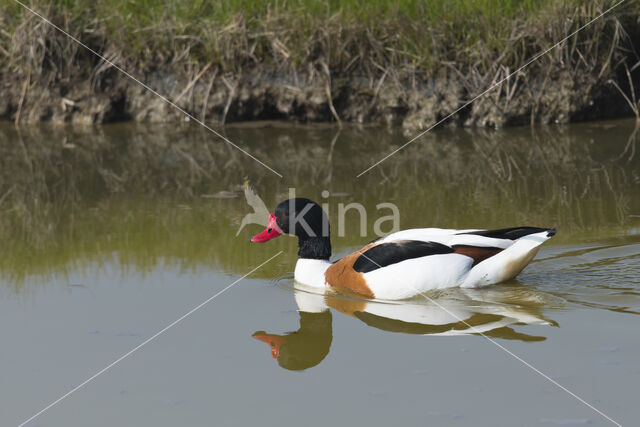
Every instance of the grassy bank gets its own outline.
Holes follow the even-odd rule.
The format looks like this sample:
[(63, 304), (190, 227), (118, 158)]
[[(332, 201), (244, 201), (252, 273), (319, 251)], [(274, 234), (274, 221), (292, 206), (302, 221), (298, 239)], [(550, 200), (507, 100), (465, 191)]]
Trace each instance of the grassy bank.
[[(443, 61), (467, 57), (470, 64), (489, 51), (501, 52), (509, 47), (511, 53), (502, 64), (506, 66), (520, 66), (523, 56), (539, 52), (536, 48), (553, 44), (559, 36), (598, 14), (615, 2), (600, 0), (455, 0), (444, 2), (433, 0), (373, 0), (349, 0), (345, 1), (301, 0), (266, 2), (257, 0), (197, 1), (189, 2), (150, 0), (136, 2), (75, 0), (50, 0), (32, 6), (66, 30), (82, 39), (99, 40), (117, 50), (126, 59), (142, 66), (154, 63), (160, 58), (170, 61), (185, 59), (206, 63), (213, 59), (226, 67), (234, 68), (260, 61), (285, 62), (296, 65), (322, 58), (337, 71), (347, 71), (349, 62), (352, 68), (396, 64), (429, 67)], [(6, 0), (3, 8), (4, 46), (11, 37), (10, 51), (4, 53), (3, 64), (21, 59), (12, 43), (29, 45), (29, 26), (40, 26), (37, 19), (12, 0)], [(633, 1), (611, 14), (617, 18), (637, 14), (640, 7)]]
[[(414, 110), (422, 123), (482, 91), (537, 54), (568, 35), (615, 3), (609, 0), (465, 0), (339, 1), (301, 0), (266, 2), (256, 0), (211, 2), (203, 1), (186, 2), (150, 0), (133, 2), (74, 0), (50, 0), (34, 4), (34, 8), (102, 54), (140, 76), (160, 71), (176, 73), (181, 88), (172, 93), (180, 98), (200, 84), (225, 93), (214, 108), (216, 117), (240, 119), (296, 117), (306, 120), (401, 121)], [(638, 60), (635, 50), (639, 32), (640, 3), (630, 0), (568, 40), (566, 44), (540, 60), (520, 76), (514, 76), (515, 86), (528, 85), (526, 100), (503, 120), (489, 117), (488, 124), (530, 121), (567, 121), (570, 114), (599, 116), (611, 106), (594, 113), (587, 108), (591, 98), (614, 96), (618, 91), (605, 89), (587, 96), (577, 107), (558, 114), (558, 107), (545, 107), (544, 97), (538, 90), (545, 80), (566, 80), (568, 74), (578, 77), (572, 84), (584, 86), (586, 92), (612, 78), (620, 81), (621, 90), (631, 94), (622, 66), (632, 67)], [(92, 91), (114, 85), (114, 71), (11, 0), (5, 0), (0, 9), (0, 65), (4, 81), (15, 80), (59, 88), (63, 96), (74, 83), (90, 78)], [(268, 115), (280, 106), (268, 106), (258, 113), (242, 111), (238, 105), (240, 76), (253, 73), (251, 78), (280, 79), (282, 84), (301, 89), (308, 83), (318, 85), (317, 95), (324, 97), (328, 85), (327, 103), (312, 114), (296, 111), (296, 106)], [(435, 79), (456, 81), (449, 99), (437, 89), (445, 110), (429, 114), (419, 111), (427, 108), (409, 95), (394, 103), (384, 99), (385, 89), (393, 85), (404, 90), (417, 87), (424, 93)], [(14, 119), (21, 96), (19, 89), (13, 106), (0, 107), (0, 116)], [(521, 94), (508, 85), (498, 96), (508, 103)], [(388, 104), (379, 110), (370, 107), (347, 111), (352, 103), (368, 104), (381, 101)], [(209, 95), (196, 106), (184, 105), (196, 113), (208, 108)], [(528, 76), (542, 74), (539, 81), (532, 85)], [(160, 89), (168, 83), (148, 81)], [(478, 115), (490, 116), (487, 106)], [(469, 124), (487, 124), (476, 118)], [(624, 110), (624, 102), (615, 114)], [(579, 81), (584, 75), (593, 78)], [(347, 86), (358, 90), (341, 90)], [(295, 102), (306, 103), (304, 97)]]

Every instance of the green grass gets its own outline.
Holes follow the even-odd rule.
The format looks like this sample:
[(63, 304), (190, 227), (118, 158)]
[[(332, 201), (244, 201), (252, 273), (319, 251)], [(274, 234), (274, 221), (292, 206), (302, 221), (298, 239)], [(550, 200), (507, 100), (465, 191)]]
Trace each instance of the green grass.
[[(562, 82), (582, 87), (585, 94), (607, 93), (613, 87), (606, 82), (620, 80), (623, 92), (631, 93), (623, 67), (631, 69), (638, 60), (640, 33), (640, 2), (629, 1), (576, 34), (572, 34), (613, 5), (616, 0), (422, 0), (400, 0), (290, 1), (264, 2), (256, 0), (198, 1), (193, 2), (148, 0), (134, 1), (44, 0), (33, 7), (55, 23), (136, 76), (161, 79), (168, 75), (185, 82), (222, 81), (229, 89), (231, 80), (245, 88), (245, 82), (294, 82), (293, 87), (309, 84), (328, 87), (337, 109), (357, 102), (370, 103), (384, 83), (387, 95), (391, 88), (430, 88), (433, 81), (446, 82), (457, 105), (485, 90), (491, 82), (499, 81), (545, 49), (566, 38), (566, 43), (535, 61), (524, 73), (517, 73), (497, 96), (496, 106), (515, 113), (496, 114), (506, 119), (487, 120), (486, 125), (553, 120), (544, 111), (549, 102), (540, 90), (545, 81)], [(10, 102), (0, 103), (6, 115), (20, 121), (23, 93), (60, 94), (82, 90), (81, 83), (90, 83), (92, 90), (110, 88), (109, 96), (116, 97), (114, 69), (10, 0), (0, 1), (0, 79), (13, 90)], [(215, 108), (224, 122), (227, 109), (218, 102)], [(525, 100), (533, 109), (519, 108), (514, 100)], [(399, 105), (417, 106), (416, 101), (402, 99)], [(36, 112), (27, 96), (26, 114)], [(231, 110), (240, 95), (229, 95)], [(48, 119), (47, 110), (40, 115)]]
[[(78, 15), (91, 16), (94, 12), (103, 17), (118, 15), (123, 18), (124, 22), (150, 24), (159, 19), (166, 20), (170, 18), (183, 23), (208, 21), (222, 24), (227, 23), (235, 16), (240, 14), (260, 20), (269, 15), (294, 15), (301, 18), (310, 17), (321, 20), (330, 18), (337, 14), (345, 21), (353, 19), (369, 22), (375, 22), (388, 18), (400, 17), (431, 23), (443, 21), (467, 20), (472, 17), (492, 18), (515, 17), (523, 13), (534, 14), (549, 7), (560, 3), (579, 4), (578, 0), (449, 0), (445, 2), (436, 0), (403, 0), (399, 1), (385, 0), (347, 0), (343, 1), (309, 0), (296, 0), (267, 2), (259, 0), (238, 0), (207, 1), (197, 0), (189, 2), (152, 0), (130, 1), (107, 0), (99, 2), (87, 0), (52, 0), (48, 5)], [(14, 11), (20, 6), (13, 6)]]
[[(326, 61), (331, 68), (338, 71), (359, 55), (358, 65), (386, 67), (388, 63), (402, 63), (421, 68), (463, 57), (474, 60), (474, 53), (500, 52), (517, 38), (525, 42), (518, 48), (528, 52), (527, 38), (538, 32), (544, 40), (553, 25), (563, 25), (562, 15), (590, 18), (611, 2), (604, 0), (579, 1), (575, 0), (371, 0), (296, 0), (269, 2), (259, 0), (185, 1), (168, 1), (152, 0), (132, 1), (50, 0), (34, 5), (36, 9), (79, 38), (97, 43), (99, 48), (112, 47), (127, 59), (145, 66), (154, 62), (175, 60), (176, 56), (200, 63), (216, 61), (227, 67), (240, 67), (248, 62), (261, 61), (285, 62), (294, 66), (320, 59)], [(29, 19), (29, 13), (10, 0), (1, 6), (0, 23), (7, 29), (0, 43), (10, 43), (9, 36)], [(521, 57), (521, 52), (514, 57), (514, 62)], [(573, 28), (579, 23), (574, 19)]]

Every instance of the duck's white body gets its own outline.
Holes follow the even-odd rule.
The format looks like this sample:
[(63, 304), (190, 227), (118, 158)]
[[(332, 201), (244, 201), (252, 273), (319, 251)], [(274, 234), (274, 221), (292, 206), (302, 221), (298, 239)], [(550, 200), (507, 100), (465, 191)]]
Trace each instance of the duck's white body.
[[(531, 324), (548, 325), (553, 324), (530, 306), (523, 308), (519, 305), (504, 303), (505, 292), (477, 294), (472, 290), (462, 289), (442, 295), (436, 301), (425, 299), (398, 302), (384, 301), (368, 301), (349, 299), (330, 293), (311, 293), (295, 289), (294, 294), (299, 311), (311, 313), (320, 313), (331, 308), (357, 318), (359, 313), (367, 313), (381, 320), (380, 324), (384, 325), (384, 320), (398, 321), (408, 325), (450, 326), (450, 329), (439, 331), (435, 328), (428, 335), (465, 335), (471, 333), (482, 333), (514, 324)], [(487, 314), (492, 315), (479, 325), (475, 320), (473, 326), (465, 322), (477, 314)], [(541, 298), (542, 294), (532, 294), (531, 299)]]
[[(314, 288), (336, 288), (350, 291), (372, 298), (392, 300), (405, 299), (430, 290), (452, 287), (475, 288), (482, 287), (508, 280), (518, 275), (537, 253), (539, 246), (555, 234), (555, 230), (526, 227), (500, 230), (463, 230), (430, 228), (405, 230), (394, 233), (373, 242), (358, 251), (348, 255), (334, 263), (324, 260), (302, 258), (298, 260), (294, 276), (297, 283)], [(368, 268), (362, 264), (369, 264)]]
[(326, 282), (325, 275), (326, 270), (333, 264), (328, 260), (299, 258), (297, 261), (294, 272), (294, 280), (300, 284), (309, 287), (318, 289), (319, 288), (331, 288)]

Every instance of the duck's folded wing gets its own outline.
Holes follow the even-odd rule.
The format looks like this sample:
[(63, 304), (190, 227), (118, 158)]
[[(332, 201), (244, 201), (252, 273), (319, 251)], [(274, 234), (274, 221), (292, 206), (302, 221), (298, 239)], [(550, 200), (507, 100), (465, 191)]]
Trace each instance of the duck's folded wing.
[(463, 287), (479, 287), (501, 282), (514, 278), (528, 265), (538, 252), (540, 245), (550, 238), (555, 235), (555, 229), (549, 229), (529, 227), (529, 230), (522, 230), (516, 233), (511, 245), (492, 256), (483, 260), (473, 267), (461, 285)]
[(459, 233), (465, 233), (479, 231), (483, 231), (476, 229), (463, 230), (451, 229), (429, 228), (414, 228), (400, 231), (390, 234), (379, 239), (373, 242), (378, 244), (399, 241), (412, 241), (435, 242), (446, 244), (449, 239)]
[(413, 241), (432, 242), (440, 243), (454, 248), (462, 246), (485, 248), (493, 248), (504, 249), (510, 246), (516, 241), (521, 238), (530, 235), (545, 232), (549, 233), (549, 238), (555, 234), (555, 229), (525, 226), (507, 228), (490, 230), (480, 229), (468, 229), (464, 230), (431, 228), (412, 229), (395, 232), (374, 242), (378, 244), (409, 240)]
[(454, 253), (454, 249), (449, 246), (436, 242), (430, 241), (408, 240), (400, 240), (392, 242), (376, 245), (365, 251), (356, 259), (353, 265), (354, 270), (361, 273), (365, 273), (407, 260), (435, 255)]
[(385, 243), (371, 243), (360, 250), (344, 257), (329, 267), (326, 272), (325, 277), (328, 284), (334, 287), (352, 291), (371, 298), (392, 299), (404, 299), (426, 290), (426, 286), (432, 289), (454, 286), (462, 280), (462, 276), (468, 271), (474, 261), (469, 258), (455, 253), (454, 249), (441, 243), (410, 240), (401, 240)]
[(399, 240), (374, 246), (359, 254), (352, 267), (353, 271), (361, 275), (377, 299), (404, 299), (429, 290), (449, 287), (458, 285), (474, 263), (471, 258), (455, 253), (455, 249), (442, 243), (411, 240)]

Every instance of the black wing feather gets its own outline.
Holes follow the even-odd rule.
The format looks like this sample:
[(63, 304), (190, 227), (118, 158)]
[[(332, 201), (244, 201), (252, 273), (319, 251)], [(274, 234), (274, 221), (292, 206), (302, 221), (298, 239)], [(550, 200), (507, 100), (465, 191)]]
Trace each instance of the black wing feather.
[(517, 227), (489, 230), (484, 230), (469, 232), (457, 233), (460, 234), (464, 234), (477, 235), (491, 238), (515, 240), (528, 235), (548, 231), (549, 237), (554, 235), (556, 231), (554, 229), (535, 227), (521, 226), (523, 227)]
[(454, 249), (448, 246), (435, 242), (429, 242), (410, 240), (402, 240), (393, 242), (380, 244), (366, 251), (357, 258), (353, 265), (353, 269), (358, 272), (363, 273), (369, 272), (380, 268), (406, 260), (432, 255), (453, 253)]

